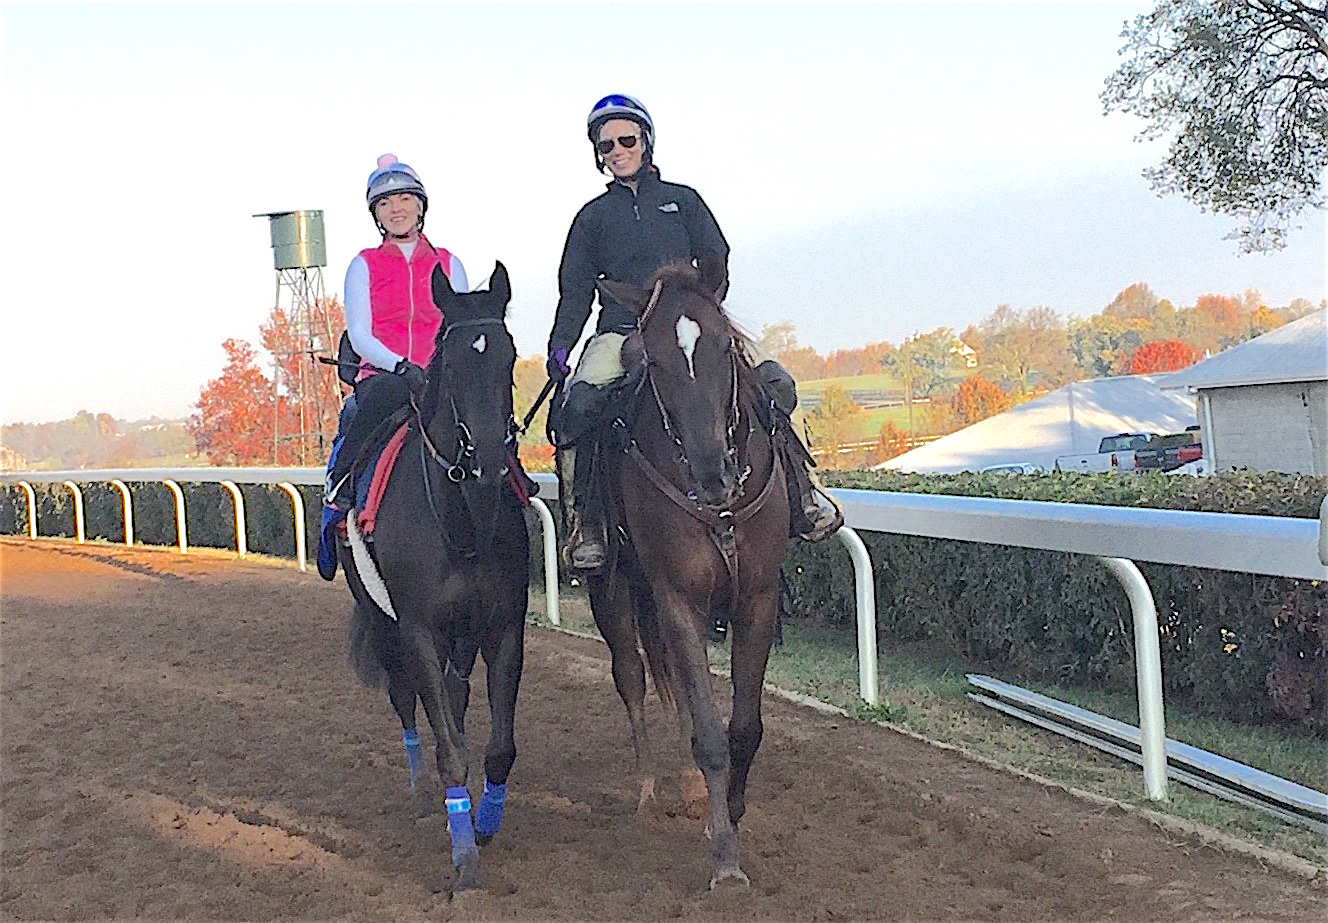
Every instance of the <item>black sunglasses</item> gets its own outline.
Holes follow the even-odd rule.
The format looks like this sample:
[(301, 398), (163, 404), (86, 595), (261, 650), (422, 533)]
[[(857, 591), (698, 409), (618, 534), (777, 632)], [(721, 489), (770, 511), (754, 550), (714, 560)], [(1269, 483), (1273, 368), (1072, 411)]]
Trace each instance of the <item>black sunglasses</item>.
[[(596, 147), (600, 154), (607, 155), (613, 150), (615, 142), (614, 138), (607, 138), (598, 141)], [(630, 149), (634, 148), (640, 137), (633, 135), (616, 137), (616, 142), (621, 145), (624, 149)]]

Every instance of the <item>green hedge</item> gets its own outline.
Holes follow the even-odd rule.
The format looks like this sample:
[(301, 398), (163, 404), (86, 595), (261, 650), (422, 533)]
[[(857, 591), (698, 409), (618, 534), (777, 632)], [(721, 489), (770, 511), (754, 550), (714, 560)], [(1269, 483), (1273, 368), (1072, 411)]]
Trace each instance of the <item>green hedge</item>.
[[(1132, 621), (1128, 601), (1117, 581), (1092, 557), (947, 540), (862, 533), (875, 567), (878, 631), (881, 646), (940, 645), (975, 668), (988, 668), (1010, 681), (1049, 681), (1131, 691), (1134, 685)], [(1246, 722), (1279, 724), (1328, 735), (1328, 586), (1318, 582), (1140, 562), (1157, 603), (1166, 695), (1191, 710)], [(1240, 472), (1206, 478), (1160, 475), (918, 475), (893, 472), (831, 472), (824, 478), (830, 487), (1316, 518), (1328, 479)], [(794, 617), (851, 631), (855, 622), (852, 565), (839, 543), (794, 543), (786, 563), (794, 598)]]

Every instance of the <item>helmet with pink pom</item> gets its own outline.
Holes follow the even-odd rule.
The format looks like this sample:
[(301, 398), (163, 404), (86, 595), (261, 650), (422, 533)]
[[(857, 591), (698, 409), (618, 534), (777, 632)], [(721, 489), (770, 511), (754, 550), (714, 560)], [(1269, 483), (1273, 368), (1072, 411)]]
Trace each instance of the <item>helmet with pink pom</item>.
[(379, 156), (375, 170), (368, 177), (366, 192), (366, 200), (371, 212), (378, 200), (388, 195), (399, 193), (414, 194), (421, 202), (421, 215), (427, 210), (427, 193), (418, 175), (409, 165), (399, 162), (395, 155), (389, 153)]

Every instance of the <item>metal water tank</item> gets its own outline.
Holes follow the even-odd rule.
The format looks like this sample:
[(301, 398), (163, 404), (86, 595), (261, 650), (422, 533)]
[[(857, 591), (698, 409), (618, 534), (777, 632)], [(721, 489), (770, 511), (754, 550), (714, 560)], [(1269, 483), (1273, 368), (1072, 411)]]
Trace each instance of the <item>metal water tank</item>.
[(322, 210), (300, 210), (294, 211), (268, 213), (254, 216), (269, 218), (271, 243), (274, 254), (274, 265), (276, 270), (322, 267), (327, 265)]

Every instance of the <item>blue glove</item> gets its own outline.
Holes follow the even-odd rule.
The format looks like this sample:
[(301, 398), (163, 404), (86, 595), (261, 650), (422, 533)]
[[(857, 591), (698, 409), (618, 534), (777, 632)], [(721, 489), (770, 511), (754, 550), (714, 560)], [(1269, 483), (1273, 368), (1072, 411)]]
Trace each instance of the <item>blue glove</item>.
[(562, 382), (570, 375), (571, 369), (568, 363), (568, 348), (558, 348), (551, 352), (546, 363), (546, 367), (549, 378), (557, 382)]

